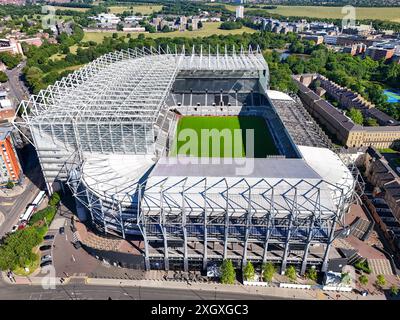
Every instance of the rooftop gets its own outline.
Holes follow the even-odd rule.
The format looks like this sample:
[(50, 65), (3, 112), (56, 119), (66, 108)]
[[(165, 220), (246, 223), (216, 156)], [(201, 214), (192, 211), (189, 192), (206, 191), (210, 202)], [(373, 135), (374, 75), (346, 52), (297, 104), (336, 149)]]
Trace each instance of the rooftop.
[(213, 54), (196, 53), (188, 54), (184, 51), (172, 53), (169, 48), (165, 51), (143, 48), (144, 49), (127, 50), (106, 54), (64, 78), (21, 104), (31, 110), (30, 114), (24, 114), (24, 118), (29, 124), (40, 123), (61, 123), (73, 121), (90, 123), (107, 122), (133, 122), (137, 121), (153, 123), (169, 91), (178, 71), (182, 70), (239, 71), (261, 71), (268, 70), (268, 66), (259, 50), (245, 52), (243, 49), (236, 52), (233, 48), (228, 55), (227, 51)]

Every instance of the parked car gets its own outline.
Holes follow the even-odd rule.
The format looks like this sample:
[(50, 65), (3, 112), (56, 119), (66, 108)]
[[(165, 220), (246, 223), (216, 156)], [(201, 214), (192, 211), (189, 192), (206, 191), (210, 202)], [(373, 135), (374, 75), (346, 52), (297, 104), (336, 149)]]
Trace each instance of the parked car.
[(43, 262), (47, 260), (51, 260), (52, 256), (48, 254), (41, 257), (41, 262)]
[(44, 245), (40, 247), (39, 250), (42, 251), (50, 250), (51, 249), (51, 245)]
[(55, 236), (53, 235), (46, 235), (46, 237), (45, 235), (43, 239), (46, 240), (50, 240), (54, 239)]
[(73, 245), (75, 249), (77, 249), (81, 248), (81, 242), (79, 241), (75, 242), (74, 241)]
[(60, 227), (59, 230), (59, 234), (64, 234), (65, 230), (65, 228), (64, 227)]
[(40, 267), (44, 267), (50, 265), (52, 265), (52, 261), (50, 260), (43, 262), (40, 264)]

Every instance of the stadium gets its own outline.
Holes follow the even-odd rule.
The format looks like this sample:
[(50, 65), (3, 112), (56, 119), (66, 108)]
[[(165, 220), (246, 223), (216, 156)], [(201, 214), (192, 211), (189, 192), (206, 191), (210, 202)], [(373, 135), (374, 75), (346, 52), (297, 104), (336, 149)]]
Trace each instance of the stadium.
[[(295, 265), (303, 274), (308, 266), (315, 265), (326, 271), (332, 254), (332, 243), (338, 231), (344, 228), (344, 217), (354, 197), (355, 180), (350, 169), (333, 150), (329, 140), (295, 97), (269, 89), (269, 69), (259, 49), (218, 49), (213, 53), (201, 49), (190, 52), (143, 48), (106, 54), (22, 103), (20, 107), (23, 121), (14, 120), (15, 126), (23, 133), (23, 127), (29, 128), (39, 159), (49, 193), (68, 185), (77, 201), (78, 216), (82, 221), (87, 220), (101, 233), (125, 239), (140, 237), (144, 243), (143, 256), (145, 269), (206, 269), (209, 264), (231, 259), (239, 268), (249, 260), (257, 264), (269, 261), (280, 265), (283, 271), (288, 264)], [(186, 146), (188, 133), (200, 134), (214, 129), (223, 133), (217, 140), (212, 132), (208, 140)], [(223, 142), (224, 148), (215, 147), (215, 141)], [(237, 131), (250, 134), (235, 136)]]

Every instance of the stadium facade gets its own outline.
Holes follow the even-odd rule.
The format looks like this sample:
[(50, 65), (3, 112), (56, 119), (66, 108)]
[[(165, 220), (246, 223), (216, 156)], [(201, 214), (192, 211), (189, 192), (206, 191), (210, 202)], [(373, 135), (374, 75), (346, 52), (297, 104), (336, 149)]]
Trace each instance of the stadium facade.
[[(78, 213), (81, 219), (89, 219), (98, 230), (124, 238), (139, 236), (144, 240), (144, 259), (146, 268), (205, 268), (211, 263), (229, 257), (237, 266), (250, 261), (257, 263), (269, 261), (280, 264), (283, 271), (289, 263), (296, 265), (303, 273), (310, 264), (320, 266), (327, 271), (333, 241), (337, 233), (344, 225), (344, 217), (354, 197), (355, 180), (352, 173), (339, 157), (329, 149), (329, 141), (312, 119), (296, 100), (283, 93), (269, 90), (269, 75), (268, 66), (259, 50), (228, 50), (223, 51), (212, 54), (202, 52), (192, 53), (139, 49), (106, 54), (22, 103), (23, 121), (15, 121), (16, 128), (29, 127), (49, 192), (68, 184), (76, 198)], [(240, 161), (219, 161), (205, 164), (185, 156), (172, 157), (169, 153), (179, 117), (194, 116), (258, 116), (264, 118), (279, 154), (262, 158), (244, 158)], [(248, 165), (252, 170), (240, 170)]]

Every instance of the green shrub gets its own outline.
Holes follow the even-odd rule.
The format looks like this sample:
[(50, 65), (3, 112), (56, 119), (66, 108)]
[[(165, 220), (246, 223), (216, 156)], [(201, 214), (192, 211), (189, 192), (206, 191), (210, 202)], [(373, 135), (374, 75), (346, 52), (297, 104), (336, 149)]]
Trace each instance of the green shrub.
[(29, 225), (33, 225), (42, 220), (44, 223), (45, 224), (49, 225), (52, 221), (53, 220), (57, 210), (56, 209), (54, 206), (48, 206), (46, 208), (36, 212), (32, 217), (29, 222)]
[(296, 270), (294, 266), (289, 266), (285, 271), (285, 275), (287, 276), (290, 281), (295, 282), (297, 278)]
[(359, 280), (362, 285), (364, 285), (368, 284), (368, 279), (365, 275), (361, 275), (359, 278)]
[(372, 273), (371, 272), (371, 268), (370, 270), (367, 260), (360, 260), (356, 262), (354, 266), (356, 269), (361, 270), (367, 273), (368, 274)]
[(318, 277), (318, 274), (315, 268), (311, 268), (307, 271), (306, 276), (307, 278), (313, 281), (316, 281)]
[(393, 296), (397, 296), (399, 291), (399, 289), (394, 285), (392, 285), (390, 289), (391, 295)]
[(248, 262), (245, 267), (243, 273), (244, 278), (246, 281), (253, 280), (254, 280), (255, 272), (254, 267), (251, 262)]
[(386, 284), (386, 280), (384, 276), (382, 275), (377, 275), (377, 278), (375, 283), (378, 287), (382, 287)]
[(52, 206), (56, 206), (60, 201), (60, 195), (56, 192), (54, 192), (51, 196), (49, 200), (49, 205)]
[(270, 262), (269, 262), (263, 265), (263, 273), (262, 271), (263, 280), (266, 282), (271, 282), (276, 271), (276, 269), (274, 265)]
[(229, 260), (224, 259), (221, 268), (221, 283), (226, 284), (234, 284), (236, 278), (236, 274), (234, 269), (232, 261), (228, 259)]

